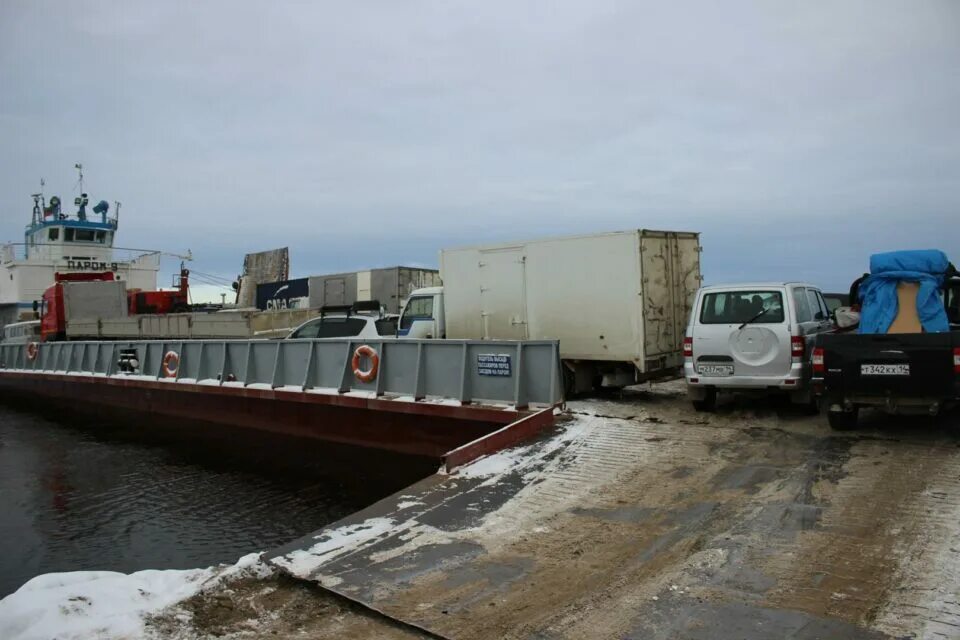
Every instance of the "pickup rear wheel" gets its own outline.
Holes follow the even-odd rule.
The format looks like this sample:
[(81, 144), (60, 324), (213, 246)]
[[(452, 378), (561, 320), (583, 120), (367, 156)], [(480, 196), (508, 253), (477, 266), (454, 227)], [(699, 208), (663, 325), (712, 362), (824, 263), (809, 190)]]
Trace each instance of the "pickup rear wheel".
[(829, 411), (827, 414), (828, 422), (831, 428), (835, 430), (842, 431), (850, 430), (856, 428), (858, 419), (859, 408), (855, 406), (852, 410), (846, 411)]
[(693, 407), (698, 412), (711, 412), (715, 411), (717, 402), (717, 390), (714, 388), (709, 388), (705, 390), (705, 394), (703, 398), (698, 400), (692, 400)]

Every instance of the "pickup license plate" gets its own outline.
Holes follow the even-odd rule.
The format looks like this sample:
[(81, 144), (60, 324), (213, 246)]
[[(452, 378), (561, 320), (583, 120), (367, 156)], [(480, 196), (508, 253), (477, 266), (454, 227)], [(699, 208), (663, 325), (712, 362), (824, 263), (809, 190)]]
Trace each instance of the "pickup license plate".
[(862, 364), (860, 371), (861, 375), (878, 376), (910, 376), (910, 368), (909, 364)]
[(734, 372), (734, 368), (732, 364), (702, 364), (697, 367), (698, 373), (703, 376), (732, 376)]

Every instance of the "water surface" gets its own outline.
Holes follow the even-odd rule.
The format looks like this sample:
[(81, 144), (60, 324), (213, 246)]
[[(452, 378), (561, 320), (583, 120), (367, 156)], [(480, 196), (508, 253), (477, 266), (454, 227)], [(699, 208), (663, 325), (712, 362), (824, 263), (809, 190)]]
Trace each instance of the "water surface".
[(106, 423), (90, 418), (83, 419), (6, 405), (0, 401), (0, 597), (6, 596), (35, 575), (50, 572), (99, 569), (128, 572), (148, 568), (190, 568), (235, 561), (240, 555), (282, 544), (345, 516), (432, 473), (439, 464), (431, 460), (204, 425), (145, 428), (134, 423)]

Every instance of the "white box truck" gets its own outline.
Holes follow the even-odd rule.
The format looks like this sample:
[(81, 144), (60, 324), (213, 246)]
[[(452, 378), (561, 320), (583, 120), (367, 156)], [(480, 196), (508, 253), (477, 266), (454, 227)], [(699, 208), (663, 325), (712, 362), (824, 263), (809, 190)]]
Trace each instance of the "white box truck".
[(398, 333), (401, 338), (498, 339), (559, 339), (567, 392), (580, 392), (603, 386), (620, 387), (673, 372), (683, 365), (682, 341), (692, 302), (701, 282), (699, 233), (641, 230), (608, 233), (447, 250), (440, 251), (440, 271), (443, 286), (414, 290), (403, 310)]

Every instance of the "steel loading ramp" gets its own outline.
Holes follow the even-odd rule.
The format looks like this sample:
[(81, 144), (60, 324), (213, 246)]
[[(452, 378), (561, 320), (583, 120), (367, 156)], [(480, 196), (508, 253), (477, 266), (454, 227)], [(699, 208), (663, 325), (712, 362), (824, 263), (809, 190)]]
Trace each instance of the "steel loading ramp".
[[(960, 626), (960, 563), (952, 550), (960, 541), (955, 519), (960, 498), (960, 451), (939, 441), (895, 442), (768, 428), (663, 423), (642, 409), (627, 407), (640, 415), (635, 419), (571, 416), (535, 443), (481, 459), (456, 474), (434, 476), (351, 517), (268, 554), (273, 564), (377, 611), (445, 638), (631, 638), (639, 639), (886, 638), (917, 632), (919, 637), (951, 638)], [(909, 473), (920, 464), (924, 474)]]

